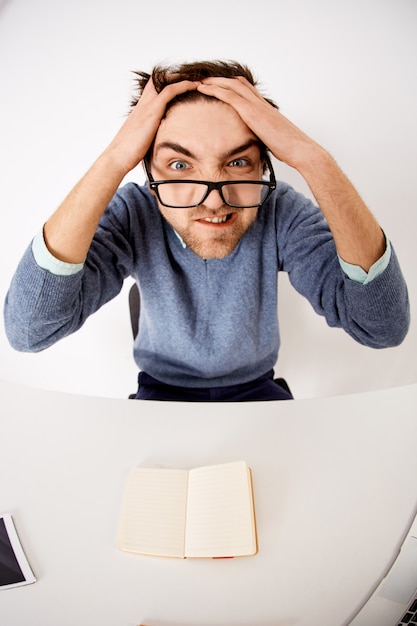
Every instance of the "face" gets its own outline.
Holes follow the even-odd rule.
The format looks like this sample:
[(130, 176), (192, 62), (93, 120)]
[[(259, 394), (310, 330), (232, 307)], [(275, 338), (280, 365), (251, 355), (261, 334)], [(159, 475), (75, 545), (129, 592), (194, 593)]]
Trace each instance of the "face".
[[(230, 180), (262, 180), (263, 166), (257, 138), (242, 120), (232, 107), (217, 100), (191, 102), (174, 105), (161, 123), (155, 138), (150, 170), (155, 180), (183, 179), (200, 180), (216, 182)], [(184, 209), (169, 208), (158, 203), (161, 213), (194, 253), (204, 259), (223, 258), (230, 254), (257, 217), (257, 208), (234, 209), (224, 204), (217, 190), (212, 190), (201, 206)]]

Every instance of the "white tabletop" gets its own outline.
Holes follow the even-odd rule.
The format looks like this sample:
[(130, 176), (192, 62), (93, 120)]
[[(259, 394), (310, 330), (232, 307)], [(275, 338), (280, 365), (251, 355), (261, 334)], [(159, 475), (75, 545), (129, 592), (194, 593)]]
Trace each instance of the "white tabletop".
[[(25, 550), (38, 580), (34, 585), (0, 591), (0, 623), (5, 626), (134, 626), (143, 622), (153, 626), (343, 626), (384, 573), (410, 523), (417, 504), (416, 406), (417, 385), (357, 395), (285, 402), (210, 404), (144, 402), (87, 397), (38, 390), (0, 381), (1, 412), (0, 421), (0, 513), (11, 512)], [(186, 468), (243, 459), (252, 467), (260, 553), (253, 557), (223, 560), (182, 560), (131, 555), (118, 551), (115, 544), (125, 484), (130, 467), (142, 465)]]

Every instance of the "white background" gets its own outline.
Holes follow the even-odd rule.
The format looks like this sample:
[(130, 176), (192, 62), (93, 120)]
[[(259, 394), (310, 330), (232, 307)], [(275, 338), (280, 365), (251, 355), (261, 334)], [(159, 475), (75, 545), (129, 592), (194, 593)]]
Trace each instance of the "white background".
[[(13, 271), (31, 238), (114, 135), (124, 119), (133, 85), (132, 69), (150, 70), (155, 63), (221, 58), (234, 59), (249, 65), (259, 80), (263, 91), (279, 104), (282, 112), (329, 150), (353, 182), (390, 237), (399, 256), (409, 286), (412, 308), (416, 301), (415, 235), (416, 231), (417, 98), (416, 75), (417, 43), (417, 2), (413, 0), (282, 0), (238, 3), (213, 0), (207, 3), (185, 0), (181, 2), (122, 0), (0, 0), (0, 164), (1, 186), (0, 234), (0, 297), (3, 302)], [(282, 348), (276, 372), (286, 377), (297, 398), (373, 390), (417, 381), (415, 326), (401, 347), (380, 352), (359, 346), (340, 330), (330, 329), (293, 290), (282, 275), (280, 309)], [(136, 389), (136, 367), (133, 360), (126, 287), (120, 296), (87, 321), (82, 330), (41, 354), (18, 354), (9, 347), (2, 327), (0, 331), (0, 378), (58, 390), (123, 398)], [(309, 191), (297, 173), (277, 163), (277, 175), (308, 195)], [(129, 179), (142, 180), (141, 170), (129, 174)]]

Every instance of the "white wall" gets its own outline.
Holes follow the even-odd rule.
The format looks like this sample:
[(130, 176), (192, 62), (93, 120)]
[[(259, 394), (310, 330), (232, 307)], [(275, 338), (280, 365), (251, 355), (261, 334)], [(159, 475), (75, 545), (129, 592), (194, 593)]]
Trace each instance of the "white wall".
[[(238, 3), (215, 0), (205, 3), (186, 0), (182, 2), (123, 0), (0, 0), (0, 160), (1, 184), (0, 239), (0, 295), (3, 302), (12, 273), (26, 245), (52, 211), (116, 132), (127, 111), (134, 69), (150, 70), (156, 62), (220, 58), (232, 58), (248, 64), (284, 113), (331, 152), (359, 190), (395, 244), (409, 285), (412, 305), (416, 303), (415, 239), (416, 235), (417, 94), (415, 68), (417, 53), (417, 2), (413, 0), (283, 0)], [(406, 384), (417, 381), (415, 326), (401, 347), (380, 352), (361, 347), (340, 331), (328, 328), (288, 285), (283, 276), (280, 310), (283, 343), (277, 370), (288, 379), (297, 397), (340, 394)], [(42, 354), (28, 355), (13, 352), (0, 329), (0, 377), (46, 388), (99, 395), (124, 397), (136, 388), (136, 369), (132, 358), (126, 290), (87, 322), (83, 329)], [(308, 194), (297, 173), (277, 164), (277, 174)]]

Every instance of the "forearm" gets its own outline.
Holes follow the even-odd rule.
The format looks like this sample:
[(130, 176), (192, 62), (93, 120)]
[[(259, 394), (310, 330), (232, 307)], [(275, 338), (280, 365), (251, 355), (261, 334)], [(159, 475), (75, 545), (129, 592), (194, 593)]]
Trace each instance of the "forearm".
[(44, 227), (44, 238), (49, 251), (59, 260), (69, 263), (82, 263), (85, 259), (100, 220), (107, 206), (117, 190), (124, 176), (125, 172), (110, 153), (103, 153), (69, 194), (53, 215), (49, 218)]
[(324, 215), (334, 238), (339, 255), (346, 262), (360, 266), (367, 272), (374, 262), (381, 257), (385, 249), (385, 238), (380, 226), (361, 198), (359, 194), (328, 153), (319, 146), (313, 146), (303, 161), (298, 164), (297, 168), (305, 179)]
[(167, 103), (181, 93), (197, 89), (197, 83), (190, 81), (182, 81), (170, 84), (158, 94), (150, 80), (145, 88), (139, 102), (132, 111), (108, 147), (67, 197), (62, 204), (47, 222), (44, 229), (44, 238), (49, 251), (59, 260), (69, 263), (82, 263), (85, 258), (101, 217), (125, 175), (140, 163), (145, 156), (154, 138), (165, 112)]
[(243, 78), (234, 79), (212, 78), (204, 80), (198, 89), (205, 94), (216, 97), (233, 107), (248, 126), (270, 150), (277, 159), (298, 170), (308, 184), (330, 227), (340, 257), (347, 262), (361, 267), (366, 271), (380, 258), (385, 248), (384, 236), (380, 227), (354, 188), (328, 153), (265, 100), (258, 91)]

